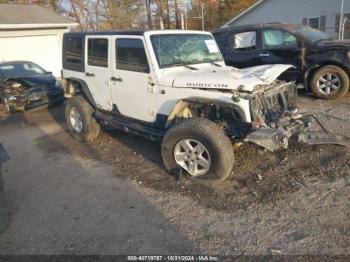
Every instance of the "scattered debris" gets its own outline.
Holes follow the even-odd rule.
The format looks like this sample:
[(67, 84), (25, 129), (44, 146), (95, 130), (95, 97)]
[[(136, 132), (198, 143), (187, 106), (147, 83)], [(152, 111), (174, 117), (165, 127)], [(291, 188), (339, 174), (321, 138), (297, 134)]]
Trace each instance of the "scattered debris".
[(303, 232), (299, 232), (297, 231), (286, 235), (286, 238), (290, 241), (297, 242), (303, 240), (304, 240), (310, 237), (310, 235)]
[(237, 149), (243, 145), (243, 143), (241, 142), (236, 142), (238, 143), (234, 143), (233, 148), (236, 149)]
[(280, 162), (280, 166), (281, 165), (285, 164), (288, 160), (288, 158), (286, 157)]
[(274, 255), (275, 254), (276, 255), (277, 254), (281, 254), (282, 252), (282, 251), (274, 249), (270, 249), (271, 254)]

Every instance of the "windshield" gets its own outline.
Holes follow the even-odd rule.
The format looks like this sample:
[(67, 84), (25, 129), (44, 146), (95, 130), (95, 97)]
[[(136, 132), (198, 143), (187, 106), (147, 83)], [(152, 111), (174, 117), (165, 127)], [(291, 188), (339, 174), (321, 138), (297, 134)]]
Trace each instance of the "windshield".
[(156, 56), (160, 68), (164, 68), (182, 65), (186, 65), (204, 63), (217, 62), (222, 61), (222, 57), (214, 39), (211, 35), (201, 34), (162, 34), (160, 35), (152, 35), (151, 40)]
[(32, 63), (19, 63), (17, 64), (8, 64), (0, 65), (0, 68), (1, 76), (6, 78), (21, 77), (28, 77), (47, 74), (47, 72), (43, 69), (37, 65)]
[(305, 38), (314, 43), (319, 42), (325, 40), (330, 40), (333, 38), (326, 33), (316, 29), (304, 26), (295, 28), (296, 33), (299, 33), (305, 37)]

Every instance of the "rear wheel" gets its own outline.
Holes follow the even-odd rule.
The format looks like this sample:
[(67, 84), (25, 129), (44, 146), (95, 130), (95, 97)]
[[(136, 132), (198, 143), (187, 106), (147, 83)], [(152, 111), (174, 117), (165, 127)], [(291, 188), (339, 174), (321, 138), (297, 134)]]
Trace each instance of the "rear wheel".
[(172, 172), (180, 168), (184, 170), (189, 174), (191, 178), (216, 181), (223, 181), (229, 176), (232, 170), (234, 161), (233, 148), (231, 142), (220, 127), (213, 122), (202, 118), (190, 118), (182, 121), (170, 129), (163, 138), (162, 147), (162, 156), (164, 164), (167, 170)]
[(94, 110), (92, 106), (81, 96), (75, 96), (67, 101), (65, 109), (65, 113), (66, 123), (69, 131), (72, 136), (76, 139), (80, 141), (91, 141), (95, 139), (99, 135), (100, 129), (100, 125), (93, 116)]
[(311, 82), (311, 88), (313, 93), (318, 97), (324, 99), (335, 99), (339, 98), (343, 96), (348, 92), (349, 88), (349, 78), (347, 74), (344, 70), (337, 66), (332, 65), (328, 65), (323, 67), (317, 71), (313, 76)]

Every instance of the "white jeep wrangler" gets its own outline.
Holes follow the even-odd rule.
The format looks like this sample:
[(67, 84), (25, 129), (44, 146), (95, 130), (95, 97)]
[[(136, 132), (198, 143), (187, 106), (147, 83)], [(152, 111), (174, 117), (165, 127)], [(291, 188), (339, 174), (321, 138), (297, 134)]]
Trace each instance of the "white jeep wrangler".
[(298, 115), (295, 106), (297, 92), (294, 83), (286, 83), (275, 79), (291, 66), (287, 65), (267, 65), (240, 70), (225, 66), (222, 56), (211, 34), (197, 31), (163, 30), (165, 31), (131, 31), (68, 33), (64, 34), (63, 57), (63, 77), (66, 82), (66, 95), (69, 99), (66, 104), (65, 115), (68, 128), (73, 137), (82, 141), (91, 141), (98, 136), (101, 124), (110, 126), (157, 141), (162, 141), (161, 150), (163, 161), (166, 169), (171, 172), (186, 171), (191, 177), (212, 180), (224, 180), (231, 172), (234, 160), (233, 142), (238, 141), (252, 142), (268, 150), (273, 151), (280, 148), (287, 148), (290, 137), (297, 134), (301, 139), (310, 124), (310, 118)]

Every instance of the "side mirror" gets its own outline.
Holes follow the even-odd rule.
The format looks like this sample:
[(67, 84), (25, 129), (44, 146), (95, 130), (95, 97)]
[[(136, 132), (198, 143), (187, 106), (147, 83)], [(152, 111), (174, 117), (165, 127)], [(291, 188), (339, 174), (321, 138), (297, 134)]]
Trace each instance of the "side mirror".
[(50, 71), (45, 72), (50, 75), (54, 74)]

